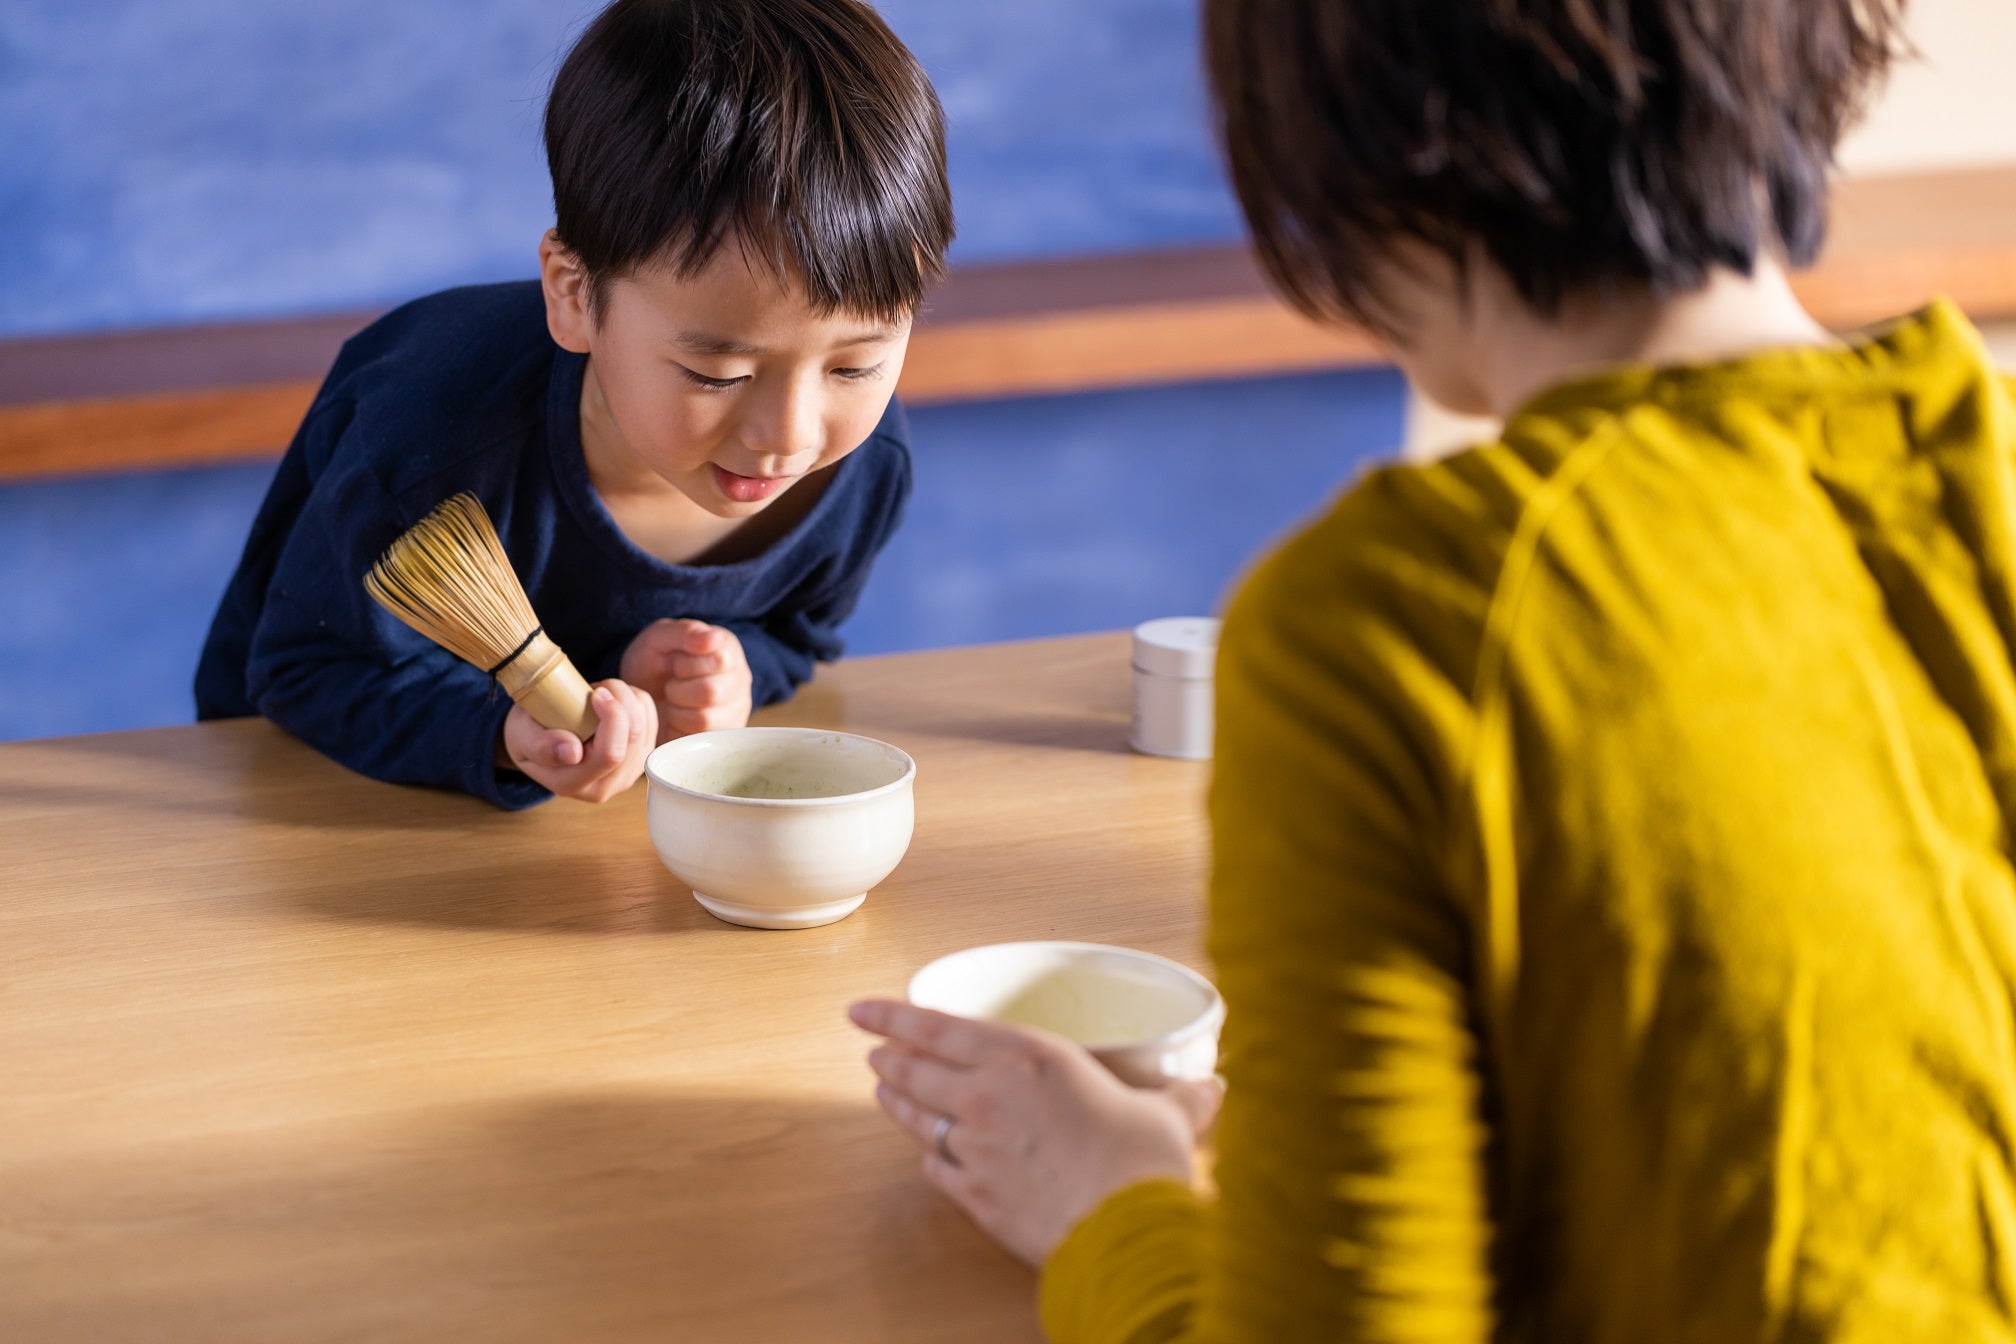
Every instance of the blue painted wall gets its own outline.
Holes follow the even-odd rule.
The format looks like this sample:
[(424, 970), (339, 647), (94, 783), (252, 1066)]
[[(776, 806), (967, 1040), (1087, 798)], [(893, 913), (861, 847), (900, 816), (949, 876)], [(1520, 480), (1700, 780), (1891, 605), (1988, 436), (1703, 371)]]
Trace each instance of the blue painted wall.
[[(0, 15), (0, 336), (371, 308), (457, 283), (528, 275), (551, 209), (538, 132), (545, 87), (570, 38), (599, 6), (583, 0), (344, 0), (343, 4), (234, 0), (4, 0)], [(1210, 143), (1197, 68), (1195, 0), (883, 0), (879, 8), (929, 69), (945, 102), (961, 235), (954, 257), (968, 261), (1127, 249), (1237, 237), (1238, 222)]]

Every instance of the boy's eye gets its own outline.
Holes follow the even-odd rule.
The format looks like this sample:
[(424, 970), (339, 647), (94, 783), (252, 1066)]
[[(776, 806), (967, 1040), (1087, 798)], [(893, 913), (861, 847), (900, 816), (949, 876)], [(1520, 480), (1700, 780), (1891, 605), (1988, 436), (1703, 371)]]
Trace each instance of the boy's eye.
[(700, 387), (713, 390), (725, 390), (747, 381), (747, 377), (723, 378), (713, 378), (697, 372), (681, 364), (675, 364), (683, 376), (692, 383)]
[(864, 380), (880, 376), (883, 366), (879, 364), (873, 366), (863, 367), (846, 367), (836, 368), (832, 371), (835, 376), (852, 381)]

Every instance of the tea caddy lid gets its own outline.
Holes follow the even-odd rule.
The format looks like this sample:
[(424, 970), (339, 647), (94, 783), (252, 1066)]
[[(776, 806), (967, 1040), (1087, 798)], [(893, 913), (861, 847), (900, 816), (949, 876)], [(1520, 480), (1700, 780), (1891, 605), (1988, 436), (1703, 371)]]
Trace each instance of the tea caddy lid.
[(1206, 617), (1175, 617), (1150, 620), (1134, 629), (1132, 661), (1136, 669), (1151, 674), (1187, 678), (1209, 678), (1213, 673), (1220, 628), (1219, 620)]

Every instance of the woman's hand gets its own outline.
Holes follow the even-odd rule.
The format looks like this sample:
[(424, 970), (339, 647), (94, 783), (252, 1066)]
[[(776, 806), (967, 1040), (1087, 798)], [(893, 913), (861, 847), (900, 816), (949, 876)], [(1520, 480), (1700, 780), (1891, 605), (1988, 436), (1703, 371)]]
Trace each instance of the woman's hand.
[(598, 722), (597, 733), (586, 743), (569, 730), (544, 728), (521, 706), (513, 705), (505, 721), (499, 743), (500, 764), (508, 763), (557, 795), (601, 804), (631, 787), (644, 770), (645, 761), (656, 740), (657, 718), (655, 704), (648, 694), (619, 680), (596, 682), (589, 701)]
[(849, 1016), (857, 1026), (888, 1039), (869, 1054), (869, 1064), (881, 1080), (876, 1097), (895, 1122), (924, 1148), (924, 1175), (1009, 1251), (1039, 1267), (1074, 1224), (1115, 1191), (1140, 1181), (1163, 1177), (1189, 1182), (1196, 1139), (1214, 1117), (1220, 1093), (1216, 1082), (1144, 1090), (1123, 1084), (1080, 1047), (1052, 1034), (1015, 1026), (964, 1019), (892, 1001), (874, 1000), (853, 1005)]
[(732, 631), (696, 620), (666, 618), (653, 622), (632, 639), (620, 661), (619, 675), (626, 683), (646, 689), (656, 701), (659, 740), (712, 730), (745, 726), (752, 710), (753, 678), (742, 643)]

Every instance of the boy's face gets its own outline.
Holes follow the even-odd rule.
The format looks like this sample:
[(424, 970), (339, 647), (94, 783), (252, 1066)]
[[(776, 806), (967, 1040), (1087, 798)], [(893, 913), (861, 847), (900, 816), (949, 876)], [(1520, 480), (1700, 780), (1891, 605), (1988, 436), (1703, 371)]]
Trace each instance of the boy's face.
[(838, 461), (866, 439), (886, 411), (906, 355), (910, 322), (890, 323), (843, 312), (821, 317), (792, 285), (751, 260), (730, 240), (698, 274), (683, 278), (657, 266), (609, 282), (598, 319), (589, 317), (585, 274), (550, 233), (540, 248), (550, 330), (562, 347), (591, 355), (583, 408), (583, 436), (609, 440), (585, 446), (633, 473), (650, 473), (717, 518), (732, 519), (756, 514), (804, 477)]

